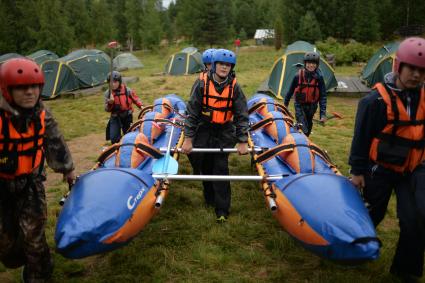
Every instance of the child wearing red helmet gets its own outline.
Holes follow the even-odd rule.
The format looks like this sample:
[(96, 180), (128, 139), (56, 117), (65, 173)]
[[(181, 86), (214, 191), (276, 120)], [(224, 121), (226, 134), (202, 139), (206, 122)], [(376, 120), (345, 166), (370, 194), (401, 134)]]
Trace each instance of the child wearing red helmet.
[(351, 167), (352, 183), (362, 191), (366, 203), (368, 203), (369, 213), (376, 227), (383, 220), (393, 189), (397, 198), (397, 215), (399, 220), (400, 232), (398, 244), (390, 272), (404, 280), (414, 283), (423, 273), (425, 242), (425, 91), (424, 85), (425, 79), (425, 39), (417, 37), (405, 39), (398, 48), (393, 66), (393, 72), (386, 75), (384, 83), (377, 83), (369, 95), (360, 100), (357, 112), (354, 134), (349, 161)]
[(50, 254), (45, 235), (45, 229), (47, 214), (44, 184), (45, 176), (43, 163), (46, 159), (50, 168), (63, 174), (65, 180), (72, 184), (75, 178), (73, 162), (69, 150), (59, 129), (49, 110), (45, 108), (40, 99), (41, 90), (44, 84), (44, 76), (41, 69), (33, 60), (19, 58), (8, 60), (0, 66), (0, 86), (1, 90), (0, 117), (0, 260), (8, 268), (17, 268), (24, 265), (23, 278), (24, 282), (43, 282), (50, 278), (53, 267)]

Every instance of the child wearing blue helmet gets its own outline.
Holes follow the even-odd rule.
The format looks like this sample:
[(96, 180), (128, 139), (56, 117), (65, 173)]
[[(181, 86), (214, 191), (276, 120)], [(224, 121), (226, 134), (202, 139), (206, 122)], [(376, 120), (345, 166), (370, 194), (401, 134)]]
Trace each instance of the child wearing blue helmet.
[[(234, 52), (224, 49), (218, 49), (213, 52), (211, 70), (202, 74), (192, 88), (190, 99), (187, 106), (188, 114), (185, 123), (185, 140), (182, 146), (182, 152), (187, 154), (191, 153), (193, 147), (198, 148), (228, 148), (236, 146), (239, 154), (248, 154), (247, 142), (249, 125), (247, 104), (245, 96), (235, 77), (234, 70), (236, 59)], [(214, 207), (218, 223), (226, 222), (230, 211), (231, 188), (229, 181), (211, 181), (203, 183), (206, 204)], [(229, 153), (197, 153), (196, 159), (199, 160), (200, 172), (204, 175), (229, 175), (228, 161)]]
[(212, 59), (215, 49), (208, 49), (204, 51), (202, 55), (202, 60), (205, 67), (205, 71), (209, 71), (211, 68)]

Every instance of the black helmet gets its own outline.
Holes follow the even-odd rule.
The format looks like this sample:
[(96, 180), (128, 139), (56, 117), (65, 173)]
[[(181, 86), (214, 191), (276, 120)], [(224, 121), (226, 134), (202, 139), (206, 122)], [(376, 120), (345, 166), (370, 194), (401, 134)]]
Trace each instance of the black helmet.
[(317, 64), (318, 66), (320, 61), (320, 57), (319, 53), (315, 52), (307, 52), (306, 54), (305, 52), (304, 59), (304, 63), (309, 62), (313, 62)]
[[(112, 77), (113, 81), (119, 81), (121, 85), (122, 81), (122, 77), (121, 74), (117, 71), (112, 71)], [(111, 75), (109, 72), (107, 79), (108, 82), (110, 82)]]

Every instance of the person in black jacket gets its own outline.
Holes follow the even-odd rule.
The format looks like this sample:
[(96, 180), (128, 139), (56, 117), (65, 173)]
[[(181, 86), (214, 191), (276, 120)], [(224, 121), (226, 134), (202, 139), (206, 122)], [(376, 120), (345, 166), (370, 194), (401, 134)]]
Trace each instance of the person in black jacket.
[(398, 244), (390, 272), (405, 281), (416, 282), (423, 273), (425, 242), (425, 131), (425, 40), (421, 38), (409, 38), (401, 43), (397, 51), (392, 73), (386, 74), (384, 83), (377, 83), (369, 95), (361, 99), (358, 106), (349, 162), (351, 166), (351, 181), (363, 194), (364, 199), (367, 204), (372, 221), (376, 227), (384, 218), (393, 189), (397, 198), (397, 215), (399, 220), (400, 232)]
[(51, 112), (43, 103), (40, 96), (45, 80), (43, 72), (39, 66), (32, 60), (24, 58), (13, 58), (2, 64), (0, 68), (0, 215), (0, 261), (7, 268), (17, 268), (23, 266), (22, 275), (23, 282), (44, 282), (50, 279), (53, 271), (53, 263), (45, 232), (47, 220), (47, 212), (46, 191), (43, 183), (46, 179), (44, 160), (54, 172), (63, 173), (63, 177), (71, 186), (75, 180), (74, 164), (68, 147)]
[[(192, 89), (190, 99), (187, 105), (188, 116), (185, 122), (185, 138), (181, 151), (187, 154), (192, 152), (192, 147), (199, 148), (229, 148), (234, 147), (236, 142), (239, 154), (248, 154), (248, 148), (247, 142), (248, 136), (248, 112), (246, 99), (240, 86), (237, 82), (233, 71), (236, 61), (236, 55), (231, 51), (223, 49), (214, 50), (211, 71), (206, 73), (196, 81)], [(230, 210), (231, 189), (229, 181), (204, 182), (204, 196), (207, 204), (215, 207), (217, 222), (221, 223), (227, 220)], [(200, 170), (203, 175), (229, 175), (228, 161), (229, 153), (207, 153), (197, 155), (196, 159), (200, 160)]]
[(320, 60), (319, 54), (315, 52), (307, 52), (304, 57), (304, 68), (299, 70), (292, 81), (290, 88), (284, 99), (284, 104), (287, 108), (293, 95), (295, 95), (295, 101), (294, 103), (296, 120), (300, 125), (303, 132), (306, 136), (309, 136), (311, 132), (313, 124), (313, 117), (317, 110), (319, 103), (320, 107), (320, 121), (325, 122), (326, 120), (326, 103), (327, 105), (326, 89), (323, 77), (318, 68)]

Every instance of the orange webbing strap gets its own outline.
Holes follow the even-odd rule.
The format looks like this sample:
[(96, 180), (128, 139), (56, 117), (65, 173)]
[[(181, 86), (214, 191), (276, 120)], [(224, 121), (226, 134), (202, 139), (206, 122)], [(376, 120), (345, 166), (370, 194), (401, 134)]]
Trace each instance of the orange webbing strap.
[(268, 150), (257, 156), (258, 157), (254, 160), (257, 161), (255, 162), (262, 163), (269, 160), (279, 154), (286, 151), (291, 151), (297, 146), (293, 143), (289, 143), (291, 144), (282, 144), (272, 148)]
[(153, 110), (154, 106), (155, 105), (149, 105), (147, 106), (142, 109), (141, 110), (138, 115), (138, 119), (140, 119), (148, 112)]
[(327, 153), (327, 152), (323, 150), (316, 145), (312, 143), (310, 143), (310, 148), (313, 153), (321, 157), (329, 166), (336, 174), (340, 174), (339, 170), (337, 169), (336, 165), (334, 165), (330, 157)]
[[(261, 187), (263, 191), (263, 193), (266, 199), (275, 199), (276, 197), (273, 186), (268, 183), (266, 179), (267, 175), (261, 163), (255, 162), (258, 174), (264, 178), (261, 182)], [(249, 147), (254, 148), (254, 144), (249, 133), (248, 134), (248, 143)], [(258, 156), (255, 152), (256, 151), (252, 151), (252, 156), (253, 160), (256, 160)]]
[(312, 143), (308, 145), (303, 145), (305, 144), (298, 145), (294, 143), (285, 143), (287, 144), (282, 144), (272, 148), (267, 151), (264, 152), (257, 157), (256, 161), (260, 163), (262, 163), (268, 160), (283, 152), (292, 150), (296, 147), (308, 147), (315, 154), (320, 156), (324, 161), (328, 163), (331, 168), (336, 168), (336, 167), (332, 162), (328, 154), (323, 150), (316, 145)]
[(257, 130), (266, 126), (276, 120), (282, 120), (289, 124), (291, 126), (293, 126), (293, 121), (291, 118), (287, 117), (279, 118), (270, 117), (259, 121), (250, 127), (250, 130), (253, 131)]
[(257, 110), (261, 107), (268, 104), (275, 105), (280, 111), (281, 112), (287, 116), (293, 119), (294, 117), (286, 107), (285, 105), (275, 102), (263, 102), (265, 101), (254, 104), (250, 109), (249, 107), (248, 113), (251, 114)]
[(169, 124), (176, 127), (181, 128), (185, 127), (184, 126), (181, 122), (173, 122), (167, 119), (159, 118), (155, 119), (143, 119), (139, 120), (132, 124), (128, 131), (126, 132), (130, 132), (135, 130), (134, 129), (141, 125), (144, 122), (153, 121), (153, 122)]
[(149, 144), (143, 143), (128, 143), (122, 144), (116, 143), (107, 148), (102, 154), (98, 157), (97, 162), (99, 165), (104, 163), (112, 154), (118, 151), (120, 147), (125, 146), (132, 146), (136, 147), (136, 151), (140, 153), (144, 153), (156, 159), (160, 159), (163, 155), (158, 149)]
[(144, 120), (139, 120), (137, 121), (130, 126), (131, 127), (127, 130), (127, 134), (128, 133), (133, 131), (142, 124)]

